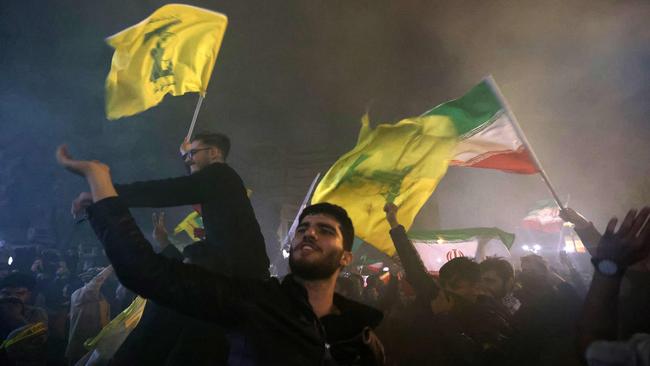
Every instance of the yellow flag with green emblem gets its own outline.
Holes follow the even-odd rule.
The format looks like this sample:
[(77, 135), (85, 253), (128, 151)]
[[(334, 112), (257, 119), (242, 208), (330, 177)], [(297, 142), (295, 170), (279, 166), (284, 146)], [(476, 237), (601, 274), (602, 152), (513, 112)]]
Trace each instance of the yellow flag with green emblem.
[(108, 119), (115, 119), (136, 114), (160, 103), (166, 94), (177, 96), (190, 92), (205, 94), (227, 25), (227, 17), (222, 14), (193, 6), (178, 4), (168, 4), (158, 9), (143, 21), (108, 38), (107, 43), (115, 49), (109, 73), (105, 83), (106, 93), (106, 114)]
[(173, 233), (176, 235), (184, 231), (194, 242), (201, 240), (201, 238), (195, 234), (197, 229), (203, 230), (204, 228), (202, 218), (200, 214), (196, 211), (192, 211), (192, 212), (176, 226)]
[(353, 222), (356, 236), (369, 243), (388, 255), (393, 255), (395, 250), (389, 235), (390, 228), (386, 220), (383, 208), (387, 202), (392, 202), (399, 206), (398, 220), (408, 230), (419, 210), (431, 195), (440, 180), (446, 172), (453, 150), (457, 143), (457, 132), (451, 119), (445, 116), (434, 115), (405, 119), (395, 124), (382, 124), (373, 129), (369, 125), (369, 120), (367, 115), (362, 118), (362, 126), (357, 144), (352, 150), (344, 155), (331, 167), (314, 192), (312, 203), (327, 202), (339, 205), (346, 209)]

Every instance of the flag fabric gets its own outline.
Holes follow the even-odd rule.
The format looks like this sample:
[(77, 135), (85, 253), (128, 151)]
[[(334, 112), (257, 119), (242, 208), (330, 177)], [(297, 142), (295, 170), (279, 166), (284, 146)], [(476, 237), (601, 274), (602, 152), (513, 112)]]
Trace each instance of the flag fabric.
[(431, 272), (436, 272), (448, 261), (457, 257), (465, 257), (480, 260), (494, 256), (507, 258), (511, 256), (509, 251), (514, 241), (515, 235), (496, 228), (469, 228), (465, 229), (408, 232), (408, 236), (418, 252), (427, 270)]
[(527, 149), (517, 134), (513, 124), (497, 96), (489, 85), (487, 80), (484, 80), (461, 98), (442, 104), (428, 111), (424, 115), (436, 115), (449, 117), (453, 122), (459, 134), (459, 142), (454, 151), (450, 165), (457, 166), (496, 169), (511, 173), (532, 174), (539, 172), (539, 169), (531, 158)]
[(535, 231), (539, 231), (547, 233), (557, 233), (561, 231), (564, 222), (559, 215), (560, 209), (556, 202), (553, 200), (543, 200), (536, 202), (535, 206), (527, 213), (522, 222), (522, 226), (527, 229)]
[(84, 364), (107, 364), (130, 333), (138, 324), (142, 316), (147, 300), (139, 296), (137, 296), (132, 303), (105, 326), (102, 329), (94, 338), (89, 339), (84, 342), (84, 347), (89, 350), (88, 356), (95, 361)]
[(184, 232), (194, 241), (200, 241), (202, 236), (204, 232), (204, 228), (202, 218), (200, 214), (196, 211), (193, 211), (175, 227), (174, 231), (174, 235)]
[(115, 119), (136, 114), (156, 105), (169, 93), (175, 96), (182, 95), (188, 92), (199, 92), (204, 96), (216, 60), (227, 25), (227, 17), (222, 14), (193, 6), (178, 4), (168, 4), (158, 9), (151, 15), (139, 23), (110, 37), (106, 41), (115, 51), (112, 59), (111, 68), (105, 83), (106, 93), (106, 114), (108, 119)]
[(47, 332), (48, 328), (46, 324), (42, 322), (38, 322), (36, 323), (31, 323), (13, 330), (9, 333), (4, 341), (0, 345), (0, 350), (5, 349), (9, 349), (19, 344), (24, 344), (30, 341), (39, 345), (45, 344), (47, 337)]
[(431, 115), (405, 119), (395, 124), (382, 124), (373, 129), (369, 125), (369, 119), (367, 115), (362, 118), (362, 126), (356, 146), (334, 163), (317, 187), (312, 198), (312, 203), (327, 202), (339, 205), (346, 209), (353, 222), (357, 236), (388, 255), (394, 254), (395, 250), (389, 235), (390, 227), (386, 221), (383, 209), (386, 202), (393, 202), (400, 207), (397, 218), (406, 228), (410, 227), (416, 214), (429, 197), (446, 171), (452, 150), (456, 144), (456, 131), (451, 120), (444, 116)]

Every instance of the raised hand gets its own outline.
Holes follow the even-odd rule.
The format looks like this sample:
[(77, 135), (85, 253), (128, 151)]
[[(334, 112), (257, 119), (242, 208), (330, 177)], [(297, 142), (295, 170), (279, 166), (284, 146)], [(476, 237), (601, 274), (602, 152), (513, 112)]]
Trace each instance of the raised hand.
[(179, 150), (182, 157), (183, 155), (183, 157), (190, 151), (191, 147), (191, 143), (187, 138), (185, 139), (184, 139), (180, 146)]
[(398, 207), (393, 203), (386, 203), (384, 207), (384, 210), (386, 214), (386, 218), (391, 228), (397, 227), (399, 224), (396, 217), (398, 209)]
[(85, 177), (92, 172), (103, 171), (107, 173), (110, 171), (108, 166), (96, 160), (92, 161), (80, 160), (75, 160), (69, 153), (66, 145), (60, 145), (56, 151), (56, 158), (58, 163), (69, 171), (75, 174), (80, 175)]
[(612, 218), (609, 222), (606, 231), (603, 235), (598, 246), (596, 257), (600, 259), (608, 259), (613, 261), (622, 266), (629, 266), (646, 258), (650, 253), (650, 224), (647, 219), (650, 215), (650, 207), (645, 206), (639, 213), (633, 209), (628, 212), (622, 223), (616, 232), (617, 218)]
[[(84, 177), (88, 183), (93, 201), (96, 202), (105, 198), (117, 196), (117, 193), (111, 179), (109, 167), (105, 164), (98, 161), (76, 160), (70, 155), (65, 145), (60, 145), (56, 151), (56, 158), (58, 163), (70, 172)], [(73, 202), (73, 213), (75, 209)]]
[(590, 226), (591, 224), (586, 218), (572, 208), (567, 207), (560, 210), (559, 216), (565, 221), (574, 224), (576, 229), (581, 230), (579, 229), (584, 229)]
[(162, 248), (170, 244), (167, 230), (165, 224), (165, 213), (163, 212), (156, 214), (155, 211), (152, 215), (153, 227), (152, 237), (159, 243)]

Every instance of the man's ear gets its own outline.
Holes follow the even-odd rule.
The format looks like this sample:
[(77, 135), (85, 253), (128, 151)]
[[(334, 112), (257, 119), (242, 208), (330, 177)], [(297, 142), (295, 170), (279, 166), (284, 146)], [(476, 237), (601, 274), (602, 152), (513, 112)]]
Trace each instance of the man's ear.
[(353, 257), (352, 253), (349, 251), (344, 251), (342, 256), (340, 260), (340, 264), (343, 268), (351, 263), (352, 263)]
[(210, 156), (212, 161), (222, 162), (226, 162), (225, 161), (222, 151), (219, 148), (215, 147), (212, 149), (210, 149)]

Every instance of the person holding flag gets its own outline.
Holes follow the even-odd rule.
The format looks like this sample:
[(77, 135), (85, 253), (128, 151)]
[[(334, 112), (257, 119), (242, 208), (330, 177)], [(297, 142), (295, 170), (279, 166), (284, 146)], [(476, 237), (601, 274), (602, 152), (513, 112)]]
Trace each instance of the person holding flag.
[(280, 281), (274, 278), (266, 280), (231, 277), (213, 273), (197, 266), (184, 264), (156, 255), (136, 224), (112, 182), (108, 166), (98, 161), (74, 160), (67, 152), (63, 145), (57, 151), (57, 161), (66, 169), (85, 178), (92, 193), (92, 204), (88, 208), (90, 222), (98, 238), (102, 243), (119, 279), (124, 285), (145, 297), (188, 315), (219, 324), (245, 337), (243, 350), (228, 359), (232, 363), (258, 365), (385, 365), (385, 357), (381, 343), (373, 331), (384, 317), (380, 311), (345, 298), (334, 293), (336, 280), (342, 268), (351, 263), (353, 258), (351, 251), (354, 238), (354, 227), (345, 209), (332, 204), (324, 203), (309, 206), (302, 211), (296, 233), (292, 241), (289, 262), (292, 273)]

